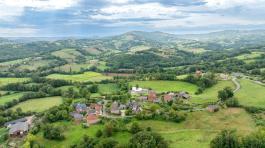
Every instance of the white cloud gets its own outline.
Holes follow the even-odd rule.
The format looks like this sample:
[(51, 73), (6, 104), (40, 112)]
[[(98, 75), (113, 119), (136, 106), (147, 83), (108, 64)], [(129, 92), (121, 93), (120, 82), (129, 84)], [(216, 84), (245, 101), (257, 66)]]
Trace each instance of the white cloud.
[(64, 9), (72, 6), (78, 3), (79, 0), (62, 0), (64, 1), (58, 0), (0, 0), (0, 20), (3, 21), (9, 21), (14, 19), (14, 17), (22, 15), (25, 9), (26, 8), (30, 8), (35, 10), (36, 11), (40, 11), (57, 10)]
[(20, 27), (22, 28), (0, 28), (0, 33), (1, 37), (19, 37), (17, 36), (22, 37), (30, 37), (35, 36), (38, 32), (40, 30), (32, 28)]
[(237, 7), (253, 8), (264, 7), (265, 5), (265, 0), (204, 0), (205, 3), (206, 1), (206, 6), (213, 9), (225, 9)]
[(99, 9), (97, 14), (90, 16), (92, 19), (99, 20), (110, 20), (129, 19), (139, 19), (143, 18), (152, 19), (168, 19), (176, 17), (180, 17), (184, 14), (180, 12), (177, 7), (165, 6), (162, 5), (158, 3), (146, 3), (144, 4), (130, 4), (118, 6), (117, 5), (113, 5), (109, 6)]
[(133, 0), (104, 0), (105, 2), (113, 4), (127, 4), (128, 3), (133, 2)]

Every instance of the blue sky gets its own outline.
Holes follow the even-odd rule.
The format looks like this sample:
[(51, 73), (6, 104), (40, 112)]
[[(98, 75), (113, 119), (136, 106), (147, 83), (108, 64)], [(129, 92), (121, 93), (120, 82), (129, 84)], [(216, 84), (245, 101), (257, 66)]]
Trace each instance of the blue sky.
[(37, 36), (41, 37), (52, 36), (65, 36), (69, 37), (80, 36), (108, 36), (136, 30), (147, 31), (160, 31), (177, 34), (190, 33), (200, 33), (224, 30), (247, 29), (265, 29), (265, 0), (0, 0), (0, 36), (5, 37), (30, 37)]

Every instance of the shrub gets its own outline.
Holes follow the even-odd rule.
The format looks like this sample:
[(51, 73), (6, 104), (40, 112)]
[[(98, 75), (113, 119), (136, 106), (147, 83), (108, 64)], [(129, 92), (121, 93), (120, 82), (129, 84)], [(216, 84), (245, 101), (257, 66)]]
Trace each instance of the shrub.
[(234, 98), (231, 98), (227, 100), (226, 99), (225, 104), (229, 107), (239, 107), (239, 103), (238, 99)]

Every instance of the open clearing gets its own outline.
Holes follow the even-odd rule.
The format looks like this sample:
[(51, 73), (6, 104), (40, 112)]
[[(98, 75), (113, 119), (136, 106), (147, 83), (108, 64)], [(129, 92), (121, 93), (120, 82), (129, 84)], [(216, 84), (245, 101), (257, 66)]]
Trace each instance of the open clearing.
[(129, 85), (134, 86), (139, 85), (139, 87), (146, 88), (151, 88), (156, 91), (159, 92), (176, 91), (186, 91), (192, 94), (193, 94), (197, 91), (198, 87), (197, 86), (193, 84), (180, 81), (134, 81), (129, 83), (131, 84)]
[(18, 108), (21, 108), (23, 112), (31, 111), (34, 112), (41, 112), (46, 110), (54, 106), (60, 105), (62, 102), (62, 98), (60, 97), (46, 97), (48, 98), (31, 99), (24, 102), (22, 102), (17, 105), (11, 108), (14, 110)]
[(114, 84), (109, 83), (111, 84), (100, 84), (98, 85), (99, 93), (105, 94), (109, 94), (117, 92), (119, 89), (118, 85), (113, 83)]
[(210, 88), (205, 90), (202, 94), (198, 95), (193, 95), (192, 100), (191, 98), (191, 102), (196, 103), (202, 103), (213, 102), (217, 101), (218, 91), (219, 91), (226, 87), (231, 87), (233, 90), (235, 87), (235, 86), (232, 81), (228, 80), (230, 81), (218, 81), (218, 83), (214, 86)]
[(92, 81), (96, 82), (94, 81), (99, 81), (109, 79), (110, 79), (113, 77), (105, 76), (103, 74), (95, 72), (86, 72), (82, 74), (71, 75), (57, 74), (52, 74), (48, 76), (47, 77), (47, 78), (54, 79), (60, 79), (76, 82), (83, 82)]
[(75, 49), (61, 49), (63, 50), (56, 51), (51, 54), (57, 57), (59, 57), (66, 60), (66, 61), (71, 62), (75, 61), (77, 57), (83, 55)]
[(5, 103), (10, 102), (16, 99), (18, 99), (23, 96), (24, 93), (13, 93), (15, 94), (7, 95), (0, 97), (0, 105), (4, 105)]
[[(92, 125), (91, 127), (87, 128), (82, 128), (82, 126), (81, 125), (77, 125), (73, 123), (69, 122), (58, 122), (54, 125), (58, 125), (66, 132), (62, 133), (65, 135), (65, 139), (62, 141), (58, 141), (48, 140), (43, 138), (42, 133), (39, 133), (37, 136), (37, 140), (41, 145), (45, 144), (46, 147), (66, 148), (68, 148), (72, 145), (79, 142), (82, 138), (84, 135), (88, 135), (90, 137), (95, 137), (97, 131), (100, 129), (102, 130), (104, 127), (105, 126), (100, 124), (96, 125)], [(131, 134), (127, 132), (119, 132), (112, 137), (119, 142), (119, 143), (124, 144), (128, 143), (128, 141), (131, 136)]]
[(24, 82), (30, 80), (29, 78), (0, 78), (0, 86), (6, 85), (11, 83)]
[(265, 107), (265, 87), (256, 83), (251, 81), (251, 80), (244, 79), (240, 79), (239, 82), (241, 86), (241, 89), (235, 94), (236, 98), (238, 98), (240, 104), (246, 106), (264, 107), (263, 108)]
[(243, 60), (248, 60), (260, 57), (264, 52), (253, 52), (250, 54), (243, 54), (235, 57), (236, 59)]
[(146, 120), (148, 121), (139, 121), (140, 126), (144, 128), (151, 127), (153, 131), (160, 133), (169, 143), (171, 148), (181, 148), (185, 147), (194, 148), (205, 148), (209, 147), (209, 144), (212, 138), (219, 132), (224, 129), (236, 129), (240, 135), (244, 135), (256, 130), (254, 121), (252, 119), (249, 114), (247, 114), (245, 110), (237, 108), (227, 108), (229, 109), (221, 110), (216, 113), (209, 113), (204, 111), (202, 112), (196, 112), (190, 113), (185, 121), (181, 123), (177, 123), (162, 121)]

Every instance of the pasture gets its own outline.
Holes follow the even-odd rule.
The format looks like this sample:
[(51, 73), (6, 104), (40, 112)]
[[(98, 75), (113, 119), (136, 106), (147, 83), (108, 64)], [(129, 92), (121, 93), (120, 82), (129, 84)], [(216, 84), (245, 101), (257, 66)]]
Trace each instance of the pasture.
[(86, 72), (82, 74), (71, 75), (59, 74), (52, 74), (48, 76), (47, 77), (47, 78), (54, 79), (59, 79), (71, 81), (76, 82), (86, 82), (91, 81), (95, 82), (108, 79), (110, 79), (113, 77), (106, 76), (100, 73), (94, 72)]
[(118, 85), (113, 83), (114, 84), (108, 83), (110, 84), (100, 84), (98, 85), (99, 93), (105, 94), (109, 94), (117, 92), (119, 89)]
[(246, 106), (252, 106), (265, 108), (265, 86), (263, 86), (254, 82), (250, 80), (244, 79), (240, 79), (239, 82), (241, 86), (241, 88), (235, 95), (236, 98), (238, 98), (240, 104)]
[(0, 78), (0, 86), (6, 85), (12, 83), (24, 82), (30, 80), (29, 78)]
[[(100, 124), (96, 125), (92, 125), (91, 127), (87, 128), (82, 128), (82, 126), (81, 125), (77, 125), (71, 122), (58, 122), (54, 124), (60, 127), (65, 130), (64, 131), (65, 139), (61, 141), (48, 140), (44, 138), (43, 139), (42, 133), (39, 133), (37, 136), (37, 141), (41, 144), (45, 144), (46, 147), (66, 148), (67, 148), (74, 144), (79, 142), (82, 138), (84, 135), (88, 135), (90, 137), (95, 137), (96, 133), (99, 129), (103, 130), (104, 125)], [(118, 132), (112, 137), (120, 143), (123, 144), (127, 143), (131, 135), (127, 132)]]
[(60, 105), (62, 102), (62, 98), (60, 97), (45, 97), (47, 98), (32, 99), (22, 102), (18, 104), (11, 108), (12, 110), (16, 110), (17, 108), (21, 108), (23, 112), (31, 111), (34, 112), (41, 112), (46, 110), (54, 106)]
[(22, 97), (24, 93), (13, 93), (15, 94), (7, 95), (0, 97), (0, 105), (4, 105), (5, 103), (13, 101), (13, 100), (17, 100), (21, 97)]
[(30, 61), (26, 62), (18, 67), (17, 68), (17, 69), (22, 70), (32, 70), (30, 71), (37, 70), (39, 68), (47, 66), (54, 61), (52, 60), (32, 60), (34, 61)]
[(217, 98), (218, 94), (218, 90), (219, 91), (226, 87), (231, 87), (233, 90), (235, 87), (232, 81), (218, 81), (218, 83), (212, 87), (207, 89), (201, 94), (197, 95), (193, 95), (192, 99), (191, 100), (192, 103), (202, 103), (213, 102), (217, 101), (218, 97)]
[(66, 60), (66, 61), (71, 62), (75, 61), (77, 57), (83, 55), (75, 49), (61, 49), (63, 50), (56, 51), (51, 54), (57, 57), (59, 57)]
[(150, 88), (158, 92), (176, 91), (186, 91), (192, 94), (193, 94), (197, 91), (198, 87), (195, 85), (190, 83), (179, 81), (134, 81), (129, 83), (131, 84), (129, 85), (134, 86), (139, 85), (139, 87), (146, 88)]
[(177, 123), (162, 121), (146, 120), (148, 121), (139, 121), (140, 126), (143, 128), (151, 127), (153, 131), (160, 133), (169, 143), (171, 148), (179, 148), (186, 147), (195, 148), (199, 147), (201, 148), (205, 148), (209, 147), (209, 144), (212, 138), (219, 132), (224, 129), (236, 129), (240, 135), (244, 135), (255, 130), (256, 130), (255, 124), (251, 117), (248, 113), (242, 109), (236, 108), (228, 108), (228, 109), (220, 111), (216, 113), (209, 113), (204, 111), (198, 112), (189, 113), (186, 121), (181, 123)]
[(261, 56), (264, 52), (251, 52), (251, 54), (243, 54), (235, 57), (236, 59), (243, 60), (247, 60), (257, 58)]

